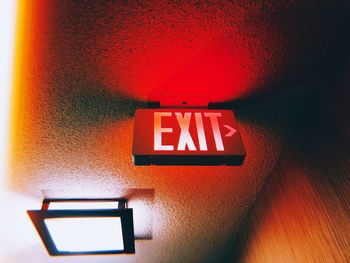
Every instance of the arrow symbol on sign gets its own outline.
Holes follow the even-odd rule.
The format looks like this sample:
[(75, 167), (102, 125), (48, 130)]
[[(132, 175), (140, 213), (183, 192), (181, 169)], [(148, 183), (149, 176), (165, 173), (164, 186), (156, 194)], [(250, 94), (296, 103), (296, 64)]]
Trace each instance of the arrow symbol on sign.
[(228, 125), (222, 125), (230, 131), (225, 135), (225, 137), (229, 137), (233, 135), (237, 130)]

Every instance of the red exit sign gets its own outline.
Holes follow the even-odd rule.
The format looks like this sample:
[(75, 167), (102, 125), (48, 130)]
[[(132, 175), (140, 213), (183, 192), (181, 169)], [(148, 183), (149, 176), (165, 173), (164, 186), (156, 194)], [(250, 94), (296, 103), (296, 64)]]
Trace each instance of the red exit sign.
[(152, 164), (163, 165), (242, 165), (245, 155), (245, 150), (237, 126), (233, 112), (229, 110), (180, 109), (141, 109), (136, 111), (135, 115), (133, 145), (132, 153), (135, 165), (148, 165)]

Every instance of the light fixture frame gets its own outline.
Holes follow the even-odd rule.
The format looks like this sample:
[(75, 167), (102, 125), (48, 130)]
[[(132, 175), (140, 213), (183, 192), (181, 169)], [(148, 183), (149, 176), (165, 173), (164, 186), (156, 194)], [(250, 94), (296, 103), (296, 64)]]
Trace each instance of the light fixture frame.
[[(49, 254), (53, 256), (74, 255), (92, 255), (115, 254), (135, 254), (135, 241), (133, 219), (133, 212), (131, 208), (126, 208), (126, 199), (44, 199), (41, 210), (28, 210), (27, 212), (37, 231)], [(52, 218), (89, 218), (108, 217), (119, 217), (121, 221), (122, 232), (124, 248), (123, 250), (76, 251), (72, 252), (68, 251), (59, 251), (56, 246), (44, 221), (45, 219)], [(99, 202), (99, 201), (103, 202), (110, 201), (118, 202), (118, 209), (74, 209), (70, 210), (66, 209), (48, 210), (50, 202)]]

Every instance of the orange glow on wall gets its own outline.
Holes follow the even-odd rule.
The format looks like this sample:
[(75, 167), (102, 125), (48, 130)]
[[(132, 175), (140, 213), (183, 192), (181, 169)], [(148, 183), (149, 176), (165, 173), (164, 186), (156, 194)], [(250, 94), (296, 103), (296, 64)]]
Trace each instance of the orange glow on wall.
[(50, 64), (50, 55), (48, 50), (50, 30), (47, 22), (51, 9), (46, 7), (48, 3), (39, 1), (19, 1), (18, 6), (17, 23), (15, 49), (14, 76), (11, 105), (11, 125), (10, 130), (11, 158), (11, 165), (23, 156), (33, 155), (28, 150), (38, 142), (29, 139), (28, 132), (35, 137), (42, 134), (48, 125), (40, 122), (40, 117), (48, 113), (43, 111), (44, 105), (50, 103), (47, 93), (42, 91), (50, 89), (48, 86), (42, 83), (47, 83), (47, 73), (44, 69)]

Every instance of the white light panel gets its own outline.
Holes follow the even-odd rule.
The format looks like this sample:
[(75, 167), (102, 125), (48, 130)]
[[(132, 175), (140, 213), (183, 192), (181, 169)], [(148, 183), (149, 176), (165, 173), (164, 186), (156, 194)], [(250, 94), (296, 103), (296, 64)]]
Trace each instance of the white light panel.
[(86, 217), (88, 218), (46, 218), (44, 221), (53, 240), (57, 249), (62, 252), (82, 252), (101, 251), (120, 250), (124, 250), (124, 246), (123, 239), (121, 221), (120, 217), (96, 217), (92, 218)]
[(78, 209), (76, 210), (83, 209), (81, 210), (88, 209), (118, 209), (118, 201), (105, 201), (107, 202), (101, 201), (73, 201), (57, 202), (51, 201), (48, 208), (50, 210), (73, 210)]

